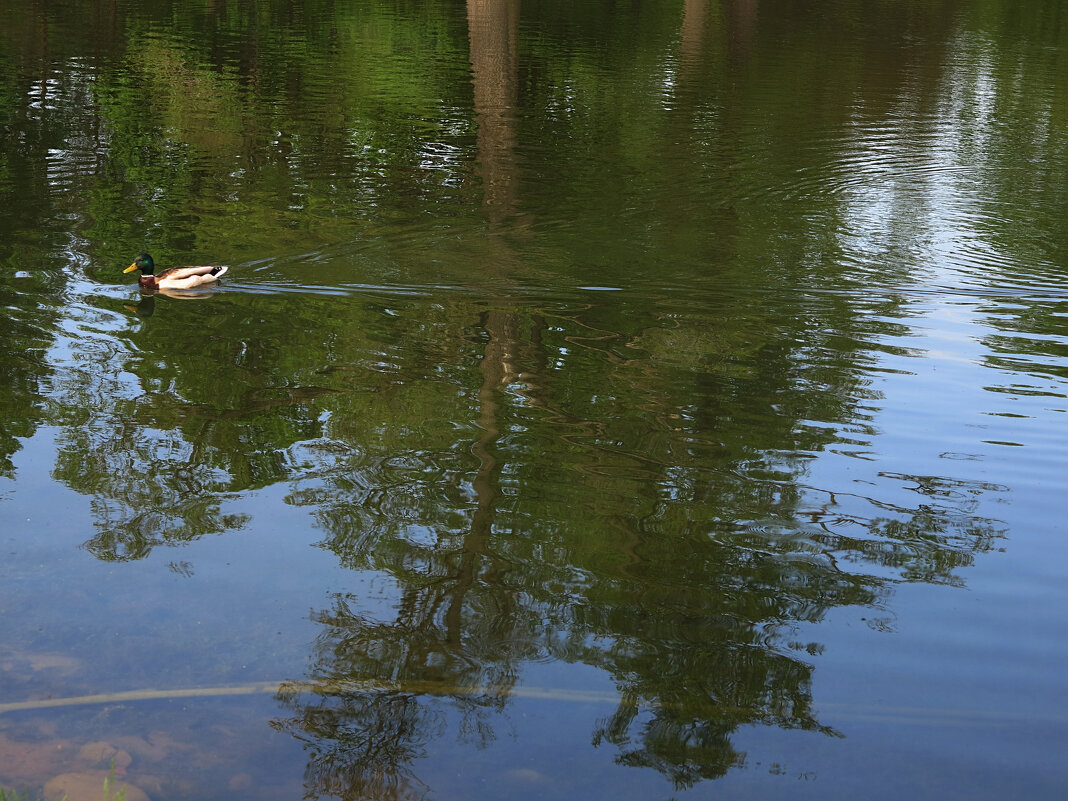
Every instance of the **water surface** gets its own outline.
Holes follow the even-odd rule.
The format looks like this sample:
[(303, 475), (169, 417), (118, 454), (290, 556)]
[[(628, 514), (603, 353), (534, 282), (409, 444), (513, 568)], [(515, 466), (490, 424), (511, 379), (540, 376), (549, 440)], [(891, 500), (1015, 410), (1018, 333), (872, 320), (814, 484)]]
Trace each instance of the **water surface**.
[[(1058, 3), (690, 0), (658, 4), (523, 2), (41, 2), (12, 0), (0, 12), (0, 371), (0, 611), (0, 786), (40, 795), (55, 776), (107, 769), (156, 800), (171, 798), (951, 798), (1060, 797), (1068, 722), (1064, 500), (1068, 423), (1068, 21)], [(194, 293), (143, 294), (121, 270), (146, 248), (160, 265), (224, 262), (232, 267), (220, 286)]]

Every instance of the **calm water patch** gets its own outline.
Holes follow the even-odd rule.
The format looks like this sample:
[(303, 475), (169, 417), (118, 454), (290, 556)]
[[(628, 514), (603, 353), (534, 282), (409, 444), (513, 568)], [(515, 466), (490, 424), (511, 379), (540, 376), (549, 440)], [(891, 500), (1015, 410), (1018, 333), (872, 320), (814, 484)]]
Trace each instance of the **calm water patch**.
[[(1057, 746), (1068, 736), (1062, 487), (1068, 449), (1068, 219), (1064, 15), (1057, 3), (780, 3), (686, 0), (650, 7), (491, 0), (406, 6), (390, 2), (42, 3), (14, 0), (0, 14), (0, 543), (4, 636), (0, 651), (0, 786), (43, 795), (69, 774), (118, 777), (153, 798), (707, 798), (1056, 798), (1067, 779)], [(229, 263), (226, 279), (207, 290), (142, 294), (120, 271), (146, 248), (160, 265)]]

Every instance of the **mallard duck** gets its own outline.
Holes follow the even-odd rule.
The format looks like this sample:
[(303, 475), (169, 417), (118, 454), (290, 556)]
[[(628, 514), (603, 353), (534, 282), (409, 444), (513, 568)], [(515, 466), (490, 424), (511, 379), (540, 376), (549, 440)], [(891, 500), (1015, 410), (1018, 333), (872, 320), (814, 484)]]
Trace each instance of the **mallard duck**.
[(227, 271), (229, 267), (222, 265), (216, 265), (177, 267), (165, 269), (158, 275), (154, 274), (155, 267), (153, 259), (148, 253), (141, 253), (132, 264), (123, 271), (125, 274), (140, 269), (139, 285), (145, 289), (161, 290), (170, 289), (191, 289), (215, 281)]

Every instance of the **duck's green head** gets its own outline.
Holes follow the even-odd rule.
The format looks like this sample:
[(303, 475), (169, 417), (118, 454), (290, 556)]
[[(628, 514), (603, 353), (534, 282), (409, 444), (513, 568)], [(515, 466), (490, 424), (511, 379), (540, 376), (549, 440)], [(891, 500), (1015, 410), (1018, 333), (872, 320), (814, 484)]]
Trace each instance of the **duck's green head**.
[(122, 272), (127, 273), (140, 269), (143, 275), (154, 275), (154, 262), (152, 258), (147, 252), (142, 252), (135, 260), (132, 264)]

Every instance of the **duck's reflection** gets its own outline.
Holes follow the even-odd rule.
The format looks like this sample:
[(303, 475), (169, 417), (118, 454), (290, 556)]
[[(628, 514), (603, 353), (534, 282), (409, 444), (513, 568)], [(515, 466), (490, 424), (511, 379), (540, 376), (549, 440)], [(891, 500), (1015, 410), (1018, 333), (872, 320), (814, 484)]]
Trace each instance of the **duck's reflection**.
[(156, 295), (161, 295), (174, 300), (206, 300), (217, 294), (217, 290), (213, 289), (186, 290), (174, 289), (149, 289), (140, 287), (140, 298), (136, 304), (126, 303), (122, 305), (140, 319), (150, 317), (155, 313)]

